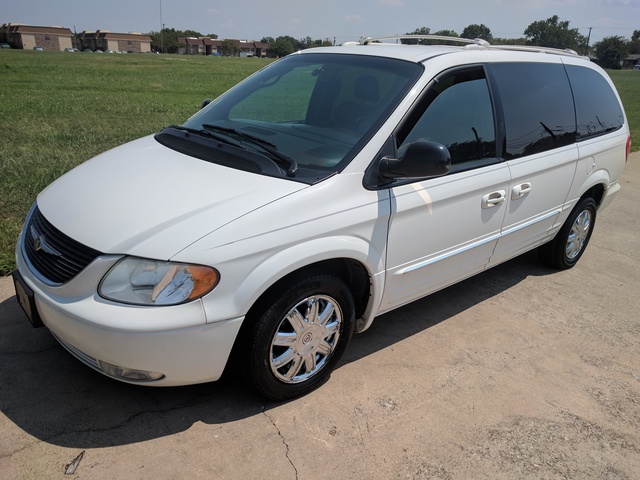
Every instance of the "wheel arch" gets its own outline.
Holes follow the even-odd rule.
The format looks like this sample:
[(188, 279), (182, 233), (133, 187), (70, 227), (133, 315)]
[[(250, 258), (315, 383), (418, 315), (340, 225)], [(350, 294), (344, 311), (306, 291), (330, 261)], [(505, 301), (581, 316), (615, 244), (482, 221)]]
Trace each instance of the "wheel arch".
[(294, 281), (298, 278), (308, 277), (315, 274), (329, 274), (344, 280), (352, 294), (355, 306), (355, 318), (361, 318), (369, 308), (373, 289), (372, 276), (364, 264), (354, 258), (344, 257), (337, 257), (318, 261), (300, 267), (286, 274), (273, 283), (263, 292), (252, 305), (247, 313), (246, 318), (251, 319), (253, 313), (264, 308), (269, 301), (275, 291), (279, 290), (283, 284)]
[(356, 332), (358, 323), (357, 319), (364, 316), (370, 316), (373, 302), (375, 296), (374, 277), (362, 262), (350, 257), (334, 257), (312, 262), (287, 273), (273, 283), (261, 293), (248, 310), (246, 315), (234, 342), (225, 371), (230, 372), (236, 372), (245, 368), (243, 357), (254, 321), (257, 315), (270, 305), (273, 295), (289, 282), (294, 282), (298, 279), (317, 274), (330, 274), (342, 279), (347, 285), (352, 293), (355, 306)]
[(604, 198), (606, 190), (606, 185), (602, 183), (597, 183), (589, 188), (580, 198), (579, 202), (588, 197), (593, 198), (595, 202), (598, 207), (600, 206)]

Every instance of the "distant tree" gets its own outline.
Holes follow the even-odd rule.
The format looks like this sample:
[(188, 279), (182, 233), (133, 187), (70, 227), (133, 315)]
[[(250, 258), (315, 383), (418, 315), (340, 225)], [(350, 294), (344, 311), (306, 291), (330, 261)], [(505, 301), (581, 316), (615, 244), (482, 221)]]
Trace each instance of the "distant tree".
[(263, 37), (260, 42), (263, 43), (270, 43), (268, 44), (275, 42), (275, 39), (272, 37)]
[(494, 37), (491, 42), (494, 45), (526, 45), (528, 41), (524, 37), (512, 39), (513, 38), (502, 38)]
[(524, 32), (528, 45), (532, 45), (563, 49), (567, 48), (575, 50), (582, 50), (586, 44), (586, 37), (580, 34), (577, 28), (569, 29), (569, 21), (560, 21), (558, 16), (555, 15), (544, 21), (537, 21), (530, 24)]
[(598, 64), (604, 68), (615, 69), (621, 69), (624, 58), (628, 55), (629, 47), (628, 43), (622, 36), (613, 36), (609, 37), (605, 37), (594, 45), (594, 53), (598, 60)]
[(274, 57), (283, 57), (292, 53), (296, 51), (294, 46), (290, 39), (286, 37), (279, 37), (272, 42), (271, 41), (268, 51), (269, 56)]
[(314, 41), (311, 37), (307, 36), (307, 37), (298, 41), (301, 47), (301, 49), (306, 49), (310, 48), (314, 46)]
[[(430, 28), (426, 27), (420, 27), (422, 28), (418, 28), (412, 32), (408, 32), (404, 35), (429, 35), (430, 33)], [(413, 44), (411, 45), (420, 44), (426, 44), (426, 40), (412, 39), (403, 39), (402, 38), (401, 43), (406, 44)]]
[(230, 39), (226, 39), (221, 42), (220, 49), (220, 53), (226, 56), (237, 56), (240, 51), (240, 46), (238, 41)]
[(465, 28), (460, 36), (463, 38), (472, 39), (477, 39), (475, 38), (483, 39), (489, 42), (493, 41), (493, 37), (489, 28), (483, 24), (471, 24)]
[(640, 30), (635, 30), (628, 45), (629, 45), (629, 54), (640, 54)]
[[(161, 51), (164, 53), (177, 53), (182, 46), (183, 49), (184, 45), (178, 42), (178, 38), (183, 37), (185, 38), (190, 37), (199, 38), (204, 36), (199, 32), (191, 30), (182, 31), (171, 28), (165, 28), (160, 31), (153, 31), (146, 34), (150, 36), (152, 41), (152, 49), (155, 51)], [(217, 38), (217, 34), (205, 35), (211, 38)]]
[[(459, 36), (456, 31), (450, 30), (440, 30), (431, 34), (437, 36), (442, 36), (458, 38)], [(425, 40), (425, 44), (454, 45), (461, 45), (457, 42), (452, 42), (440, 40)]]
[(447, 29), (443, 30), (440, 30), (436, 32), (433, 33), (433, 35), (441, 36), (458, 37), (460, 36), (455, 31), (451, 30), (445, 30)]
[(295, 52), (296, 51), (301, 50), (305, 48), (305, 46), (302, 42), (302, 41), (296, 39), (290, 36), (282, 36), (276, 38), (276, 41), (280, 39), (290, 42), (293, 47)]
[(186, 31), (182, 31), (180, 36), (188, 37), (193, 38), (199, 38), (204, 36), (200, 33), (201, 32), (190, 30), (184, 30)]

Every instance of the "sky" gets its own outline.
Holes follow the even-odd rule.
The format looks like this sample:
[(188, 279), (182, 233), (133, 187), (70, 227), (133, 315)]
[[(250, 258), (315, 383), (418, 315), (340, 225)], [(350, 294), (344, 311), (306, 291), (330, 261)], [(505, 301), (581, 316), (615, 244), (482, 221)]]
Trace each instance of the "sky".
[(441, 30), (453, 30), (460, 34), (467, 25), (483, 24), (490, 29), (494, 37), (507, 38), (519, 38), (531, 23), (558, 15), (561, 21), (569, 21), (569, 28), (577, 28), (582, 35), (589, 36), (591, 45), (605, 37), (618, 36), (630, 39), (634, 30), (640, 30), (640, 0), (446, 0), (437, 2), (426, 0), (236, 0), (232, 1), (194, 0), (0, 0), (0, 23), (20, 23), (42, 26), (63, 26), (77, 32), (95, 30), (108, 30), (119, 33), (160, 31), (162, 25), (179, 30), (194, 30), (204, 34), (217, 34), (219, 39), (259, 40), (265, 37), (289, 36), (296, 38), (329, 39), (337, 44), (369, 37), (403, 34), (424, 27), (429, 27), (432, 33)]

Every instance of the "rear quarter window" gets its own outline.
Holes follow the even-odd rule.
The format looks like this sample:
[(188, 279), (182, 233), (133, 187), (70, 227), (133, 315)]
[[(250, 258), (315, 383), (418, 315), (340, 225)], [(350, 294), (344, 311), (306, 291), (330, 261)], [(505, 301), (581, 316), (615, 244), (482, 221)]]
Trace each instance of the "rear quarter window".
[(505, 159), (512, 159), (545, 151), (574, 143), (576, 138), (576, 122), (571, 88), (563, 65), (542, 63), (491, 63), (491, 71), (499, 90), (505, 123), (506, 141)]
[(593, 69), (577, 66), (567, 66), (566, 68), (574, 95), (577, 121), (577, 132), (578, 140), (582, 140), (620, 129), (624, 123), (624, 114), (619, 102), (610, 85), (602, 75)]

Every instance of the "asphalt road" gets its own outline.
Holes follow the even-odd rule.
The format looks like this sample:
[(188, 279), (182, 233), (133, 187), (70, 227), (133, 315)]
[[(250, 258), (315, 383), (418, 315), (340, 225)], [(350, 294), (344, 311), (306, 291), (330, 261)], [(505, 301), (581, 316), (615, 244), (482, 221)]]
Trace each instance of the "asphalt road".
[(623, 189), (612, 206), (600, 214), (588, 249), (574, 270), (558, 272), (539, 266), (535, 253), (527, 254), (462, 283), (378, 318), (369, 331), (356, 337), (328, 383), (304, 398), (282, 403), (266, 402), (232, 379), (213, 384), (164, 389), (131, 386), (108, 379), (78, 362), (59, 346), (46, 329), (32, 329), (17, 304), (9, 278), (0, 279), (0, 477), (4, 479), (280, 479), (510, 479), (515, 478), (640, 479), (640, 154), (632, 155), (622, 179)]

